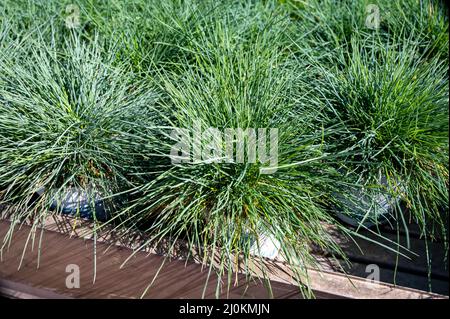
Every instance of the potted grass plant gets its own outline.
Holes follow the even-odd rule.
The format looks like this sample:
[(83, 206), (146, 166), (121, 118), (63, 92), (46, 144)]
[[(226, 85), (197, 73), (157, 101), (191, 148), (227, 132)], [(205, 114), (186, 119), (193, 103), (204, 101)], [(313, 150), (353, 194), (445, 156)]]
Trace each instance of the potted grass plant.
[(31, 214), (40, 214), (48, 209), (83, 217), (105, 220), (121, 201), (115, 194), (125, 191), (133, 186), (131, 177), (136, 171), (136, 161), (142, 159), (138, 151), (139, 133), (151, 125), (152, 115), (148, 110), (157, 97), (150, 85), (137, 82), (124, 66), (115, 64), (116, 48), (105, 46), (98, 37), (89, 43), (74, 32), (64, 43), (53, 46), (41, 37), (36, 37), (36, 43), (24, 46), (0, 62), (1, 77), (0, 100), (0, 135), (2, 150), (0, 157), (1, 202), (15, 211), (27, 212)]
[[(446, 6), (439, 1), (405, 1), (399, 2), (382, 0), (375, 3), (362, 1), (356, 2), (310, 1), (307, 9), (290, 6), (298, 23), (296, 46), (299, 55), (308, 56), (310, 73), (302, 83), (306, 89), (301, 92), (316, 92), (310, 95), (310, 102), (323, 111), (321, 119), (325, 126), (336, 125), (344, 128), (328, 142), (338, 147), (333, 152), (350, 154), (335, 165), (349, 178), (347, 187), (338, 193), (331, 206), (338, 206), (337, 215), (353, 226), (370, 226), (388, 219), (377, 217), (386, 216), (394, 223), (406, 226), (405, 208), (421, 226), (423, 236), (432, 239), (435, 227), (444, 238), (448, 237), (445, 224), (449, 217), (442, 211), (448, 210), (448, 107), (448, 76), (448, 18)], [(369, 14), (366, 9), (369, 4), (376, 5), (379, 14), (376, 28), (369, 28), (366, 22)]]
[[(326, 104), (336, 122), (345, 127), (345, 134), (335, 137), (334, 142), (340, 144), (341, 149), (352, 149), (352, 155), (346, 158), (346, 167), (353, 172), (354, 179), (367, 180), (379, 185), (380, 192), (388, 186), (388, 191), (404, 203), (425, 235), (431, 227), (438, 227), (445, 238), (446, 230), (446, 218), (442, 213), (442, 209), (448, 207), (448, 165), (447, 161), (448, 147), (448, 65), (437, 58), (429, 61), (427, 56), (419, 54), (423, 50), (415, 43), (405, 43), (399, 46), (381, 45), (375, 41), (362, 45), (358, 38), (352, 38), (351, 49), (339, 62), (344, 68), (333, 68), (326, 70), (321, 66), (324, 77), (320, 89), (328, 95)], [(405, 224), (403, 214), (397, 211), (394, 215), (399, 223)], [(382, 172), (385, 182), (380, 182), (380, 172)]]
[[(340, 248), (327, 233), (325, 225), (335, 222), (325, 208), (327, 188), (339, 188), (339, 174), (330, 166), (323, 164), (327, 161), (326, 146), (321, 145), (323, 134), (321, 127), (313, 124), (314, 110), (304, 106), (303, 101), (287, 93), (293, 90), (301, 68), (292, 71), (289, 56), (278, 48), (288, 38), (281, 32), (267, 32), (268, 27), (253, 28), (259, 16), (252, 17), (250, 9), (237, 16), (231, 11), (225, 12), (221, 10), (219, 15), (205, 16), (208, 32), (195, 34), (188, 50), (195, 58), (181, 62), (177, 70), (164, 72), (159, 80), (168, 98), (155, 108), (170, 120), (165, 136), (171, 136), (171, 129), (181, 128), (187, 131), (185, 162), (171, 163), (154, 179), (142, 186), (142, 194), (136, 202), (122, 213), (134, 220), (143, 220), (151, 218), (155, 220), (145, 231), (158, 241), (166, 237), (175, 242), (180, 239), (186, 240), (189, 247), (196, 250), (205, 264), (210, 266), (220, 276), (226, 275), (236, 267), (236, 260), (240, 260), (249, 273), (248, 265), (252, 256), (273, 257), (280, 255), (291, 264), (298, 279), (307, 272), (307, 265), (315, 263), (308, 244), (313, 242), (319, 247), (340, 254)], [(278, 128), (278, 162), (274, 174), (262, 174), (261, 170), (267, 163), (242, 161), (209, 161), (204, 158), (194, 159), (195, 145), (204, 150), (211, 141), (203, 138), (196, 140), (194, 129), (198, 125), (205, 130), (212, 127), (221, 132), (227, 129)], [(150, 146), (154, 151), (169, 157), (175, 141), (164, 141)], [(284, 24), (276, 24), (270, 17), (258, 23), (283, 30)], [(217, 292), (229, 288), (233, 283), (229, 277), (227, 282), (218, 282)], [(311, 294), (306, 286), (301, 286), (306, 297)], [(304, 114), (293, 114), (291, 110), (296, 107)]]

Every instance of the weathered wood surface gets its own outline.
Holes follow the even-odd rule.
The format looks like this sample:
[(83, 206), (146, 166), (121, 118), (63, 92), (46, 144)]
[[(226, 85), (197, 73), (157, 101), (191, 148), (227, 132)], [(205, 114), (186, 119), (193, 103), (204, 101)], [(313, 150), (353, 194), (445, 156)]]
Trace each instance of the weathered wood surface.
[[(94, 248), (93, 241), (64, 235), (50, 231), (45, 231), (42, 243), (39, 269), (37, 268), (38, 258), (37, 242), (32, 252), (30, 245), (25, 253), (23, 263), (19, 271), (18, 268), (22, 254), (23, 248), (29, 233), (29, 228), (25, 226), (14, 232), (10, 247), (3, 253), (3, 260), (0, 265), (0, 277), (11, 282), (17, 282), (71, 297), (78, 298), (139, 298), (147, 286), (151, 282), (164, 259), (160, 256), (143, 252), (137, 254), (120, 270), (120, 266), (131, 253), (129, 249), (97, 242), (96, 273), (96, 280), (93, 284), (94, 272)], [(166, 263), (146, 297), (151, 298), (201, 298), (208, 271), (200, 271), (199, 265), (178, 260), (174, 260)], [(253, 298), (261, 297), (266, 294), (265, 289), (254, 288), (258, 285), (250, 285), (247, 292), (242, 284), (231, 289), (229, 297), (238, 298), (242, 296)], [(66, 288), (66, 268), (68, 264), (77, 264), (80, 268), (80, 288), (70, 289)], [(297, 293), (295, 287), (275, 283), (274, 291), (277, 297), (286, 298)], [(211, 284), (207, 286), (205, 298), (214, 298), (214, 289), (217, 278), (211, 277)], [(0, 236), (4, 235), (7, 224), (1, 221)], [(226, 292), (222, 292), (221, 297), (226, 297)]]
[[(11, 295), (12, 287), (33, 287), (35, 297), (49, 297), (49, 293), (66, 297), (81, 298), (139, 298), (159, 270), (164, 258), (153, 251), (140, 251), (120, 270), (120, 264), (133, 253), (130, 247), (136, 248), (142, 240), (137, 237), (128, 239), (109, 231), (101, 233), (98, 239), (95, 258), (93, 253), (94, 247), (90, 230), (91, 224), (85, 222), (74, 229), (74, 220), (63, 217), (47, 220), (42, 241), (39, 269), (37, 268), (38, 242), (29, 243), (21, 268), (18, 269), (24, 246), (30, 232), (30, 226), (23, 226), (15, 231), (9, 247), (3, 249), (2, 261), (0, 265), (0, 286)], [(357, 277), (347, 276), (331, 271), (320, 272), (313, 269), (309, 269), (310, 285), (317, 298), (439, 298), (444, 297), (438, 295), (382, 283), (375, 283)], [(207, 277), (207, 269), (202, 270), (199, 264), (176, 259), (164, 264), (152, 287), (146, 293), (145, 298), (201, 298)], [(279, 262), (272, 265), (271, 284), (275, 298), (301, 298), (300, 293), (290, 276), (288, 267)], [(265, 298), (269, 296), (262, 282), (246, 282), (243, 274), (238, 274), (239, 282), (229, 290), (220, 292), (220, 298)], [(75, 264), (80, 267), (81, 289), (67, 289), (65, 282), (67, 276), (66, 269), (67, 264)], [(217, 278), (212, 275), (205, 291), (205, 298), (214, 298)], [(0, 238), (3, 238), (10, 225), (8, 221), (0, 221)], [(17, 289), (22, 296), (33, 296), (33, 292)], [(96, 278), (94, 284), (94, 259), (96, 259)], [(36, 238), (40, 235), (38, 231)]]

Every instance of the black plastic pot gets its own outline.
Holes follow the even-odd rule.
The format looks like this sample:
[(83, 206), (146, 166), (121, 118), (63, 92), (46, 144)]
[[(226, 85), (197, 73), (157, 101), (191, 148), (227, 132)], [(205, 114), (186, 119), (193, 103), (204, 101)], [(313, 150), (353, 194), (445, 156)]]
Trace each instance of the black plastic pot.
[[(51, 210), (59, 212), (62, 214), (72, 216), (93, 220), (94, 218), (100, 221), (107, 221), (110, 217), (105, 206), (104, 200), (96, 193), (76, 188), (69, 188), (61, 200), (53, 200), (50, 206)], [(41, 189), (38, 193), (41, 197), (44, 191)]]

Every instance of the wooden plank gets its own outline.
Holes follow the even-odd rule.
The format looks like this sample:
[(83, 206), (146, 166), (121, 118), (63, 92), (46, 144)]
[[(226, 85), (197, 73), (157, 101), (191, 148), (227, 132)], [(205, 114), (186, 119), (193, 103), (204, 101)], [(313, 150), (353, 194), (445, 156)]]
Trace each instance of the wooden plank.
[(40, 289), (27, 285), (0, 278), (0, 297), (11, 299), (70, 299), (67, 296), (59, 294), (47, 289)]
[[(52, 231), (46, 231), (43, 238), (43, 243), (39, 269), (37, 269), (37, 250), (27, 249), (21, 269), (17, 270), (22, 254), (24, 244), (29, 233), (28, 225), (15, 232), (11, 245), (3, 254), (3, 260), (0, 264), (0, 278), (41, 289), (51, 288), (56, 293), (75, 298), (139, 298), (156, 273), (164, 259), (164, 257), (139, 251), (121, 270), (120, 266), (133, 251), (119, 246), (110, 246), (105, 243), (97, 243), (97, 268), (95, 284), (93, 281), (94, 270), (93, 241), (75, 237), (71, 238)], [(153, 286), (145, 297), (150, 298), (201, 298), (207, 275), (207, 271), (201, 269), (199, 265), (191, 262), (186, 263), (180, 260), (173, 260), (166, 263), (164, 268), (159, 274)], [(267, 296), (267, 291), (261, 284), (253, 283), (249, 284), (250, 289), (246, 289), (241, 279), (241, 284), (230, 291), (228, 298), (251, 298)], [(66, 269), (67, 264), (77, 264), (80, 268), (80, 289), (67, 289), (65, 282), (67, 276)], [(298, 287), (281, 283), (274, 283), (275, 298), (298, 293)], [(205, 298), (215, 298), (215, 284), (219, 278), (211, 275), (211, 284), (207, 286)], [(4, 235), (9, 225), (1, 221), (0, 228), (0, 236)], [(219, 297), (227, 297), (226, 291), (222, 291)]]
[[(61, 216), (52, 221), (47, 221), (45, 228), (59, 231), (45, 231), (39, 270), (36, 269), (37, 257), (37, 249), (31, 250), (26, 254), (21, 271), (16, 271), (22, 252), (23, 246), (30, 230), (29, 226), (24, 226), (14, 233), (14, 238), (8, 251), (4, 253), (4, 258), (0, 268), (0, 278), (18, 281), (39, 288), (51, 288), (59, 293), (72, 297), (81, 298), (135, 298), (140, 296), (159, 268), (164, 258), (148, 251), (139, 251), (122, 270), (118, 268), (133, 251), (128, 247), (139, 246), (141, 238), (134, 243), (130, 242), (124, 244), (125, 238), (107, 231), (100, 234), (97, 246), (97, 275), (95, 284), (92, 283), (94, 258), (93, 253), (93, 241), (70, 235), (75, 221)], [(444, 298), (439, 295), (426, 293), (412, 289), (401, 288), (386, 284), (375, 283), (352, 276), (346, 276), (332, 272), (321, 272), (310, 268), (309, 272), (310, 286), (318, 298)], [(186, 263), (182, 260), (171, 260), (161, 271), (145, 298), (201, 298), (207, 275), (205, 270), (201, 271), (201, 266), (191, 262)], [(301, 298), (299, 291), (294, 282), (288, 266), (280, 262), (269, 262), (271, 284), (274, 289), (274, 298)], [(229, 292), (221, 291), (219, 297), (242, 298), (261, 298), (268, 295), (264, 286), (260, 282), (243, 284), (243, 275), (238, 275), (242, 278), (237, 286), (231, 288)], [(78, 264), (82, 270), (81, 277), (82, 289), (68, 289), (65, 285), (65, 268), (68, 263)], [(84, 221), (77, 229), (78, 234), (88, 238), (92, 224)], [(205, 297), (214, 298), (216, 277), (212, 276), (211, 282), (207, 287)], [(0, 221), (0, 238), (2, 238), (9, 226), (9, 222)], [(139, 238), (140, 234), (132, 237)]]

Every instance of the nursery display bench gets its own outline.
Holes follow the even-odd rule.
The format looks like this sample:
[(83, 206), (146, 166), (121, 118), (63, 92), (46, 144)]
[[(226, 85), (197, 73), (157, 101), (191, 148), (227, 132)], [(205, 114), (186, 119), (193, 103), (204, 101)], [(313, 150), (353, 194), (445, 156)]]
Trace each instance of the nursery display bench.
[[(32, 227), (25, 225), (16, 228), (9, 246), (4, 246), (0, 266), (0, 295), (9, 298), (139, 298), (158, 272), (157, 277), (145, 294), (144, 298), (201, 298), (203, 293), (205, 298), (216, 298), (215, 289), (218, 278), (211, 276), (205, 288), (208, 276), (208, 268), (194, 262), (186, 262), (182, 254), (168, 260), (158, 251), (148, 249), (139, 251), (121, 268), (122, 264), (144, 240), (141, 235), (124, 237), (113, 231), (103, 231), (97, 235), (96, 246), (92, 237), (92, 222), (82, 221), (65, 216), (54, 216), (48, 218), (43, 229), (37, 230), (34, 242), (29, 235)], [(373, 259), (380, 267), (381, 282), (391, 275), (393, 271), (388, 264), (389, 254), (381, 254), (377, 248), (370, 249), (371, 255), (365, 255), (356, 252), (348, 241), (345, 248), (352, 262), (348, 272), (356, 275), (346, 275), (335, 269), (331, 259), (324, 255), (317, 256), (321, 269), (309, 269), (310, 284), (316, 298), (402, 298), (415, 299), (448, 298), (448, 274), (438, 269), (433, 270), (432, 284), (441, 294), (410, 288), (415, 286), (421, 289), (427, 282), (420, 260), (411, 261), (410, 264), (400, 262), (397, 271), (398, 283), (406, 283), (409, 287), (368, 280), (362, 273)], [(279, 261), (267, 261), (271, 271), (270, 279), (274, 298), (302, 298), (299, 289), (289, 275), (289, 267)], [(221, 293), (220, 298), (268, 298), (267, 290), (261, 281), (246, 282), (244, 274), (237, 274), (239, 282), (229, 290)], [(68, 287), (66, 281), (74, 264), (79, 269), (80, 287)], [(10, 226), (10, 220), (0, 219), (0, 238), (4, 237)], [(420, 241), (413, 239), (415, 246), (420, 245)], [(41, 246), (37, 243), (42, 234)]]

